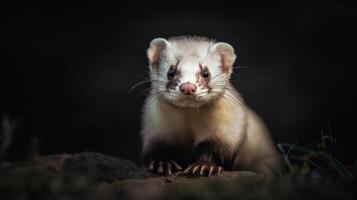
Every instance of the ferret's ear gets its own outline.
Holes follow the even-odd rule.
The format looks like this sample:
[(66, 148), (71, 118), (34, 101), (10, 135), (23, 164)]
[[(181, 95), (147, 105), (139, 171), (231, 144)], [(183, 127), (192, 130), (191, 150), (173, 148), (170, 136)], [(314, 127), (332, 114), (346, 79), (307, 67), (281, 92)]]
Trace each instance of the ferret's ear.
[(150, 45), (147, 51), (147, 55), (149, 60), (149, 63), (152, 67), (157, 68), (158, 68), (160, 64), (160, 60), (164, 51), (170, 44), (168, 41), (163, 38), (154, 38), (150, 43)]
[(232, 66), (236, 58), (235, 51), (234, 53), (234, 49), (230, 44), (223, 42), (218, 42), (220, 43), (216, 43), (213, 48), (214, 52), (216, 52), (220, 55), (221, 59), (222, 69), (224, 72), (231, 72), (232, 70)]

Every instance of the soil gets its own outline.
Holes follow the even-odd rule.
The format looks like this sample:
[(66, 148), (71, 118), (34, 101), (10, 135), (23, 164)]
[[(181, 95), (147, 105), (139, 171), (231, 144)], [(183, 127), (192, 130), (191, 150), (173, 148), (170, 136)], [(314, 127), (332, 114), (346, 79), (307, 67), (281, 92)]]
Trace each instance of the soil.
[(138, 165), (130, 161), (93, 152), (85, 152), (72, 155), (66, 154), (36, 157), (29, 161), (18, 163), (0, 163), (0, 199), (119, 199), (356, 199), (357, 183), (344, 180), (335, 176), (297, 176), (281, 177), (271, 180), (267, 180), (262, 176), (252, 172), (244, 171), (226, 171), (219, 175), (210, 177), (188, 176), (180, 172), (168, 177), (150, 173), (146, 167)]

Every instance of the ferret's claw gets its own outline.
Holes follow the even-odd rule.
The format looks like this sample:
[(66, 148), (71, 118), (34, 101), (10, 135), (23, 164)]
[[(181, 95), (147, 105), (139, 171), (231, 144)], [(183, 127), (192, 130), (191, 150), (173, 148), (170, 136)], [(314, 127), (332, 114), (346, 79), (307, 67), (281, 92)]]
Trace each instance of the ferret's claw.
[(191, 165), (183, 172), (186, 174), (197, 174), (201, 176), (209, 176), (222, 173), (223, 169), (221, 166), (216, 166), (215, 164), (209, 163), (196, 163)]
[(149, 170), (152, 171), (154, 170), (154, 167), (155, 161), (151, 161), (149, 166)]
[(184, 172), (186, 174), (188, 174), (192, 171), (191, 170), (194, 166), (194, 164), (190, 165), (189, 165)]
[(167, 174), (170, 176), (172, 173), (172, 166), (170, 162), (168, 162), (167, 165)]
[(200, 172), (201, 177), (203, 174), (204, 176), (205, 170), (207, 167), (206, 165), (202, 165)]
[(151, 160), (149, 166), (149, 170), (156, 173), (161, 174), (170, 175), (168, 176), (172, 175), (173, 171), (178, 171), (182, 170), (181, 166), (175, 161), (157, 161)]
[(211, 165), (209, 171), (208, 176), (211, 176), (214, 170), (214, 167), (212, 166)]
[(196, 165), (193, 169), (192, 174), (195, 174), (196, 172), (196, 170), (197, 172), (200, 167), (200, 165)]
[(178, 170), (178, 171), (182, 170), (182, 167), (175, 161), (169, 161), (175, 166), (176, 170)]

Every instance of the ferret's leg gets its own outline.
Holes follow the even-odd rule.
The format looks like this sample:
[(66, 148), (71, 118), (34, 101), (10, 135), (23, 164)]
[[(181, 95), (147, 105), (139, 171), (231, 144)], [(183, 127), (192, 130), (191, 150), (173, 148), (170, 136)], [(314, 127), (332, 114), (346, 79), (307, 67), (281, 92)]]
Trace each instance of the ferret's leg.
[(181, 145), (172, 144), (167, 141), (161, 140), (157, 139), (159, 140), (152, 140), (144, 151), (144, 161), (148, 164), (150, 172), (151, 171), (160, 174), (171, 175), (173, 172), (182, 170), (181, 163), (182, 158), (184, 153), (183, 154), (182, 147), (179, 146)]
[(227, 166), (231, 163), (232, 155), (231, 151), (222, 143), (218, 141), (211, 140), (207, 140), (200, 143), (195, 147), (192, 159), (194, 163), (190, 165), (185, 171), (186, 174), (193, 173), (191, 174), (196, 174), (209, 176), (223, 172), (223, 166)]

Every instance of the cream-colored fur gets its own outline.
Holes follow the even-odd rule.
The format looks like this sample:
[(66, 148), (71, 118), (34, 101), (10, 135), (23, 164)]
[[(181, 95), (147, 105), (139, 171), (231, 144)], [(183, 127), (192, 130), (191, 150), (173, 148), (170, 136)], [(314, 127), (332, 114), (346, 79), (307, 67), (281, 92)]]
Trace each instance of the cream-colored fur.
[[(153, 83), (150, 97), (146, 100), (143, 111), (142, 131), (141, 132), (144, 152), (148, 149), (152, 142), (157, 139), (164, 140), (173, 144), (180, 141), (193, 140), (193, 146), (188, 148), (194, 148), (194, 145), (209, 139), (219, 140), (231, 151), (231, 155), (235, 155), (233, 169), (236, 170), (250, 170), (270, 175), (273, 173), (272, 169), (279, 171), (280, 166), (279, 157), (266, 127), (260, 118), (250, 109), (245, 105), (239, 94), (229, 82), (231, 69), (226, 74), (222, 73), (219, 67), (220, 59), (214, 48), (215, 43), (207, 40), (190, 39), (165, 41), (164, 49), (160, 56), (160, 73), (154, 73), (152, 65), (150, 67), (152, 80), (160, 80)], [(180, 58), (180, 65), (185, 81), (195, 81), (193, 75), (197, 69), (198, 63), (209, 66), (212, 76), (219, 76), (218, 81), (212, 81), (212, 91), (216, 91), (215, 95), (211, 95), (203, 88), (198, 88), (198, 93), (204, 93), (202, 99), (189, 99), (184, 103), (180, 103), (184, 97), (179, 95), (177, 91), (171, 91), (170, 98), (157, 94), (166, 90), (161, 84), (167, 81), (165, 75), (169, 65), (174, 63)], [(149, 62), (152, 53), (148, 50)], [(234, 61), (235, 57), (234, 52), (230, 58)], [(219, 83), (214, 87), (214, 82)]]

